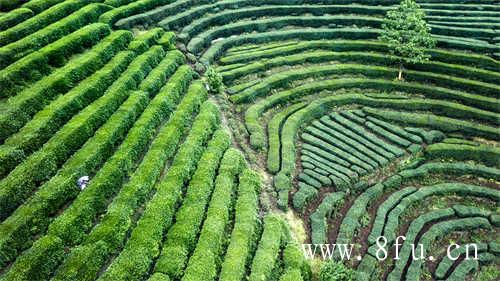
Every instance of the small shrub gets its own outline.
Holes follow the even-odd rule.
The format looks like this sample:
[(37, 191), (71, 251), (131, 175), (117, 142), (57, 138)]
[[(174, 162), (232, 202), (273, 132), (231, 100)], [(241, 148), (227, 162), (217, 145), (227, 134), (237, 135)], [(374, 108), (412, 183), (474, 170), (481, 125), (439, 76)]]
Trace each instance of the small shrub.
[(205, 73), (207, 81), (209, 87), (209, 91), (213, 94), (218, 94), (222, 92), (224, 86), (223, 83), (223, 79), (220, 73), (217, 72), (213, 67), (209, 66), (207, 69), (206, 73)]
[(346, 267), (343, 263), (339, 262), (335, 262), (331, 261), (333, 262), (328, 262), (323, 264), (320, 271), (319, 276), (319, 281), (350, 281), (354, 280), (354, 271)]

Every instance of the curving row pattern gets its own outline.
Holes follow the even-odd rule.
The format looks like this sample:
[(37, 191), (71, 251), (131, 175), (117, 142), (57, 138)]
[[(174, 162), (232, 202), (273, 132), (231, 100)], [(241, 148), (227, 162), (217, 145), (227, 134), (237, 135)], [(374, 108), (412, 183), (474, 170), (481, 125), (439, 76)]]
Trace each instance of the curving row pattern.
[[(399, 1), (289, 0), (103, 0), (0, 0), (0, 239), (0, 280), (274, 280), (287, 281), (310, 280), (311, 273), (293, 233), (279, 214), (264, 214), (276, 206), (300, 216), (310, 243), (355, 243), (359, 259), (344, 263), (356, 269), (356, 280), (468, 280), (498, 264), (499, 205), (500, 201), (499, 100), (500, 9), (495, 0), (419, 0), (438, 45), (428, 62), (405, 66), (403, 82), (395, 80), (398, 70), (386, 45), (377, 41), (384, 14)], [(400, 234), (407, 237), (400, 250), (401, 260), (377, 261), (376, 238), (382, 234), (392, 243)], [(446, 259), (444, 246), (451, 241), (463, 244), (479, 241), (479, 260), (465, 260), (463, 250), (457, 250), (458, 261)], [(224, 95), (209, 96), (200, 75), (211, 64), (222, 76), (226, 89)], [(411, 260), (410, 243), (421, 243), (434, 260)], [(83, 191), (75, 186), (76, 179), (87, 174), (92, 179)], [(271, 181), (262, 181), (252, 166), (266, 171)], [(234, 140), (225, 129), (230, 126)], [(271, 202), (259, 201), (267, 196)]]

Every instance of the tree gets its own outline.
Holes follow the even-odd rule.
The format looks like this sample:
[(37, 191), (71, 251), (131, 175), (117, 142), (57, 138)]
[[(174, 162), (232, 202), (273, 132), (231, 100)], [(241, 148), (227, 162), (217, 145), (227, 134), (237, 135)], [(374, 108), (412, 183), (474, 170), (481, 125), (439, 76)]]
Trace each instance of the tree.
[(383, 31), (378, 39), (388, 44), (390, 53), (396, 57), (399, 64), (399, 70), (398, 79), (402, 80), (402, 73), (404, 68), (404, 64), (412, 64), (426, 62), (430, 56), (425, 52), (427, 48), (431, 48), (435, 46), (436, 40), (430, 36), (430, 28), (425, 21), (425, 13), (414, 0), (402, 0), (399, 6), (392, 10), (388, 11), (382, 25)]

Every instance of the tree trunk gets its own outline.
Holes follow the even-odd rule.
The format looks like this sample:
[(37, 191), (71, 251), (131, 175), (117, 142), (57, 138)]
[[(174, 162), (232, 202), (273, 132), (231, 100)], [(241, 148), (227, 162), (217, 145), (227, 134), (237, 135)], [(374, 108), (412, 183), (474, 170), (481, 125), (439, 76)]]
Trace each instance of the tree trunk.
[(402, 77), (403, 70), (403, 66), (404, 65), (400, 64), (399, 69), (398, 79), (399, 81), (403, 80), (403, 75)]

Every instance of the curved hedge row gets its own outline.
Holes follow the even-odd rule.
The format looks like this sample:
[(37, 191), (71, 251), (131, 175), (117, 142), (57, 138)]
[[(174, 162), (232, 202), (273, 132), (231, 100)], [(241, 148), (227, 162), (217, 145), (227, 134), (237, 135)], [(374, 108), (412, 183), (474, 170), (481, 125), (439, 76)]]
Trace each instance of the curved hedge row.
[(0, 148), (0, 162), (3, 163), (0, 175), (6, 175), (10, 167), (41, 147), (60, 127), (79, 111), (94, 101), (109, 87), (111, 82), (107, 78), (117, 79), (123, 72), (134, 58), (135, 54), (128, 51), (124, 51), (119, 53), (112, 59), (101, 69), (82, 81), (83, 82), (71, 90), (65, 96), (60, 96), (42, 110), (33, 116), (29, 122), (16, 133), (8, 137)]
[[(242, 55), (235, 55), (224, 57), (221, 61), (230, 57), (237, 62), (217, 68), (221, 71), (225, 83), (230, 83), (234, 80), (255, 73), (275, 67), (279, 67), (285, 65), (289, 66), (307, 63), (323, 63), (331, 61), (352, 62), (360, 62), (381, 65), (388, 65), (388, 62), (394, 61), (393, 57), (382, 53), (366, 52), (373, 44), (362, 44), (356, 41), (350, 44), (351, 48), (345, 51), (340, 46), (336, 46), (339, 41), (331, 41), (327, 46), (325, 41), (321, 44), (312, 45), (297, 43), (305, 48), (314, 48), (311, 51), (283, 56), (267, 58), (256, 60), (261, 52), (263, 56), (266, 51), (257, 51), (255, 55), (244, 52)], [(458, 81), (465, 81), (456, 78), (462, 77), (469, 79), (475, 79), (494, 84), (500, 78), (500, 74), (492, 71), (455, 64), (445, 63), (437, 61), (431, 61), (420, 64), (406, 66), (411, 70), (425, 71), (434, 73), (448, 75), (453, 74)], [(247, 58), (251, 58), (253, 62), (249, 62), (246, 64), (236, 61)], [(358, 48), (363, 48), (365, 52), (357, 51)], [(410, 81), (414, 72), (410, 71)], [(287, 53), (286, 49), (280, 54)], [(469, 83), (476, 84), (476, 82), (470, 81)], [(353, 50), (351, 45), (354, 45), (355, 50)], [(279, 48), (273, 48), (272, 52)], [(234, 66), (234, 69), (226, 69)], [(474, 89), (471, 84), (470, 90)], [(453, 78), (447, 81), (452, 82)], [(376, 47), (380, 47), (384, 46), (376, 45)]]
[[(219, 59), (218, 63), (222, 65), (227, 65), (241, 63), (247, 63), (263, 59), (275, 59), (279, 61), (278, 56), (287, 56), (318, 50), (337, 52), (357, 52), (364, 51), (386, 53), (388, 52), (387, 45), (381, 42), (365, 40), (324, 40), (300, 41), (270, 43), (267, 45), (263, 45), (259, 48), (255, 49), (246, 50), (246, 52), (230, 53)], [(427, 52), (433, 59), (429, 62), (423, 63), (423, 65), (431, 64), (437, 66), (437, 62), (448, 64), (453, 64), (455, 68), (464, 69), (470, 72), (474, 72), (471, 68), (475, 68), (474, 71), (480, 71), (483, 69), (491, 70), (488, 74), (493, 73), (500, 66), (500, 62), (487, 56), (471, 53), (466, 53), (440, 49), (428, 49)], [(447, 72), (452, 70), (447, 68)], [(415, 67), (415, 65), (409, 67)]]
[(277, 265), (278, 261), (278, 255), (280, 254), (282, 246), (286, 243), (288, 235), (283, 221), (276, 215), (271, 214), (264, 217), (263, 222), (264, 223), (262, 235), (260, 239), (251, 265), (250, 274), (248, 278), (249, 281), (270, 280), (274, 280), (278, 278), (278, 269)]
[(465, 197), (469, 196), (480, 197), (491, 200), (494, 202), (500, 202), (500, 192), (487, 188), (456, 183), (450, 184), (440, 184), (429, 187), (425, 187), (418, 189), (410, 187), (406, 188), (394, 193), (389, 197), (379, 206), (372, 230), (368, 238), (369, 244), (375, 244), (377, 238), (383, 235), (391, 244), (395, 239), (397, 234), (396, 231), (399, 224), (399, 218), (410, 206), (414, 206), (418, 204), (426, 198), (432, 196), (441, 196), (451, 194), (456, 194)]
[[(275, 179), (275, 185), (278, 191), (287, 191), (291, 189), (291, 184), (290, 179), (287, 179), (293, 172), (295, 165), (295, 137), (299, 127), (306, 122), (322, 115), (333, 106), (343, 105), (347, 103), (364, 103), (364, 101), (368, 101), (372, 102), (372, 98), (366, 98), (365, 96), (353, 94), (354, 95), (343, 95), (333, 96), (317, 100), (313, 102), (308, 106), (294, 113), (285, 123), (282, 130), (281, 146), (281, 169), (278, 175)], [(473, 124), (468, 122), (444, 117), (440, 117), (430, 125), (441, 130), (448, 131), (451, 129), (455, 131), (459, 130), (467, 132), (469, 129), (470, 134), (496, 139), (496, 130), (492, 127)], [(405, 106), (404, 100), (380, 99), (373, 99), (373, 102), (382, 106), (392, 105)], [(414, 119), (408, 119), (408, 123), (414, 122)], [(429, 125), (428, 121), (430, 117), (426, 117), (427, 125)], [(410, 105), (407, 109), (414, 109)]]
[[(330, 15), (326, 16), (291, 16), (275, 17), (253, 20), (245, 20), (233, 23), (228, 23), (208, 30), (199, 34), (190, 40), (186, 48), (194, 54), (199, 54), (213, 39), (228, 37), (235, 34), (248, 33), (270, 29), (279, 29), (288, 26), (294, 26), (314, 28), (320, 28), (330, 25), (361, 26), (367, 29), (371, 29), (375, 32), (379, 33), (382, 22), (380, 18), (364, 16), (357, 16)], [(433, 33), (436, 32), (434, 36), (438, 42), (438, 46), (489, 53), (494, 53), (498, 51), (499, 47), (482, 40), (469, 40), (465, 42), (456, 39), (451, 36), (457, 36), (477, 38), (492, 38), (496, 32), (491, 29), (484, 29), (453, 27), (431, 25)], [(189, 37), (189, 33), (183, 33), (182, 38)]]
[[(79, 53), (96, 44), (111, 33), (109, 26), (101, 24), (91, 24), (80, 29), (42, 48), (37, 52), (30, 54), (5, 68), (0, 71), (0, 86), (3, 90), (0, 96), (5, 97), (13, 96), (18, 92), (31, 83), (35, 82), (52, 71), (51, 66), (61, 66), (70, 57), (76, 53)], [(117, 32), (107, 39), (103, 40), (113, 40), (112, 38), (117, 36), (121, 32)]]
[(28, 35), (37, 31), (59, 20), (76, 11), (91, 1), (85, 0), (71, 0), (69, 1), (65, 1), (50, 8), (4, 31), (0, 32), (0, 46), (8, 45), (8, 44), (21, 39)]
[[(225, 249), (227, 237), (227, 229), (231, 228), (229, 220), (232, 212), (236, 188), (236, 180), (237, 176), (245, 166), (244, 159), (240, 152), (232, 149), (232, 167), (225, 166), (226, 171), (221, 171), (216, 180), (215, 187), (200, 234), (198, 238), (198, 242), (188, 262), (181, 280), (185, 281), (192, 280), (214, 280), (219, 272), (221, 260), (220, 257)], [(177, 268), (182, 271), (183, 266)], [(163, 258), (170, 258), (168, 255)], [(176, 274), (183, 274), (177, 271)]]
[(337, 192), (326, 195), (323, 199), (321, 203), (316, 210), (312, 213), (310, 217), (311, 225), (311, 240), (313, 244), (322, 244), (327, 243), (327, 221), (332, 215), (335, 210), (344, 203), (343, 200), (345, 194), (341, 192)]
[(8, 99), (5, 103), (6, 109), (0, 115), (0, 139), (4, 141), (7, 137), (16, 132), (36, 113), (56, 97), (70, 90), (76, 84), (89, 76), (109, 62), (117, 53), (125, 49), (131, 38), (131, 33), (125, 31), (116, 33), (111, 38), (96, 45), (88, 52), (83, 55), (70, 60), (66, 65), (53, 72), (16, 95)]
[[(129, 239), (120, 253), (107, 268), (105, 273), (100, 276), (98, 280), (117, 280), (136, 279), (143, 278), (148, 272), (154, 259), (158, 257), (163, 242), (163, 238), (173, 220), (176, 204), (164, 204), (170, 200), (172, 190), (168, 188), (160, 189), (167, 186), (159, 186), (155, 194), (145, 207), (144, 212), (131, 233)], [(202, 155), (187, 187), (188, 192), (184, 197), (183, 206), (189, 206), (189, 202), (198, 199), (192, 197), (196, 195), (189, 192), (192, 190), (198, 190), (202, 188), (210, 188), (214, 181), (215, 177), (220, 161), (230, 142), (228, 134), (222, 130), (217, 130), (213, 135)], [(191, 212), (192, 217), (184, 218), (180, 208), (177, 212), (175, 218), (175, 225), (181, 226), (183, 223), (189, 223), (196, 216)], [(189, 232), (186, 227), (186, 231), (182, 234), (196, 238), (196, 233)], [(175, 237), (180, 242), (194, 242), (187, 239), (183, 241), (182, 237)], [(216, 178), (228, 176), (220, 172)], [(195, 207), (203, 212), (204, 208)], [(162, 218), (161, 223), (158, 222), (158, 218)], [(172, 227), (168, 233), (172, 234)], [(183, 247), (180, 243), (176, 246)], [(234, 166), (238, 169), (238, 165)]]
[[(298, 103), (288, 107), (284, 110), (274, 116), (268, 125), (268, 140), (269, 146), (268, 146), (267, 169), (273, 174), (279, 171), (280, 163), (280, 134), (281, 128), (287, 118), (292, 114), (306, 105), (305, 103)], [(258, 139), (257, 135), (252, 141), (255, 143), (259, 143), (259, 145), (254, 145), (257, 147), (263, 147), (266, 139), (262, 136)]]
[[(497, 169), (486, 167), (482, 165), (462, 163), (439, 163), (427, 163), (415, 169), (406, 169), (387, 179), (383, 182), (372, 186), (358, 196), (344, 217), (340, 226), (337, 238), (337, 243), (350, 243), (357, 230), (361, 225), (361, 218), (367, 211), (368, 206), (377, 200), (389, 189), (398, 189), (399, 185), (415, 180), (422, 179), (430, 174), (443, 174), (470, 175), (490, 178), (493, 173), (496, 179), (499, 175)], [(457, 184), (457, 187), (452, 187), (456, 184), (449, 184), (435, 191), (439, 193), (441, 191), (448, 192), (463, 192), (473, 191), (472, 189), (468, 189), (462, 184)], [(492, 195), (499, 192), (481, 187), (482, 190), (487, 191), (486, 195), (492, 192)], [(432, 187), (430, 187), (422, 191), (434, 192)], [(414, 189), (408, 189), (408, 192), (415, 191)], [(385, 223), (385, 219), (377, 223)], [(407, 191), (402, 191), (404, 195)]]
[[(274, 106), (281, 105), (291, 100), (295, 100), (305, 95), (313, 94), (325, 89), (332, 90), (354, 87), (366, 87), (369, 89), (380, 87), (387, 89), (389, 87), (394, 87), (398, 89), (397, 83), (384, 80), (366, 79), (352, 79), (346, 78), (322, 82), (310, 85), (299, 86), (293, 89), (277, 93), (250, 106), (245, 113), (245, 124), (250, 134), (250, 143), (257, 148), (263, 147), (264, 143), (264, 131), (258, 121), (259, 116), (266, 110)], [(398, 108), (409, 110), (429, 110), (435, 112), (449, 115), (455, 117), (471, 117), (494, 124), (498, 114), (461, 105), (455, 103), (436, 100), (410, 99), (380, 99), (354, 94), (346, 94), (337, 96), (338, 105), (353, 103), (357, 103), (369, 106)], [(476, 129), (479, 129), (476, 134), (490, 138), (494, 138), (496, 134), (493, 129), (486, 125), (482, 125)], [(468, 134), (475, 134), (474, 129), (466, 124), (472, 124), (472, 122), (457, 120), (457, 122), (452, 122), (462, 127), (469, 127), (465, 132)], [(450, 127), (447, 131), (452, 131), (454, 127)]]
[[(123, 187), (108, 207), (106, 214), (85, 238), (82, 245), (74, 249), (61, 266), (55, 277), (55, 280), (64, 280), (70, 276), (75, 280), (87, 280), (96, 278), (98, 272), (105, 263), (109, 256), (122, 246), (128, 231), (133, 225), (133, 215), (138, 206), (148, 198), (147, 194), (156, 186), (156, 193), (145, 206), (159, 206), (152, 210), (165, 211), (167, 215), (164, 223), (168, 223), (171, 219), (183, 187), (186, 182), (190, 179), (204, 150), (204, 146), (211, 137), (218, 124), (218, 110), (211, 102), (205, 102), (201, 107), (200, 112), (196, 118), (188, 135), (178, 150), (169, 169), (161, 180), (157, 182), (166, 160), (166, 157), (174, 153), (177, 142), (172, 143), (172, 140), (179, 141), (182, 133), (178, 130), (184, 126), (173, 126), (175, 123), (169, 123), (161, 129), (154, 145), (144, 160), (157, 159), (156, 161), (143, 161), (131, 178), (127, 185)], [(92, 265), (87, 264), (86, 260), (89, 255), (94, 257)], [(198, 92), (200, 89), (195, 90), (192, 85), (189, 91)], [(147, 217), (143, 216), (145, 225), (149, 221)], [(187, 122), (188, 117), (183, 120), (171, 120), (174, 121)], [(104, 243), (104, 250), (98, 245)], [(157, 224), (157, 218), (152, 221)], [(162, 157), (158, 159), (157, 154)]]
[(18, 8), (0, 16), (0, 31), (3, 31), (8, 29), (30, 18), (34, 15), (34, 13), (31, 9), (23, 8)]
[[(448, 256), (444, 256), (442, 260), (439, 263), (434, 273), (437, 279), (445, 279), (447, 275), (447, 273), (451, 268), (455, 262), (455, 261), (451, 260)], [(465, 254), (467, 250), (467, 245), (464, 247), (456, 248), (450, 252), (452, 258), (453, 257), (458, 257)], [(487, 252), (488, 248), (488, 244), (485, 243), (476, 244), (476, 245), (478, 253), (482, 253)], [(475, 249), (473, 246), (470, 248)]]
[[(76, 194), (73, 185), (80, 172), (96, 170), (105, 159), (112, 153), (113, 145), (120, 142), (137, 117), (147, 105), (147, 94), (139, 92), (126, 100), (100, 129), (96, 131), (95, 138), (91, 138), (86, 144), (71, 157), (54, 178), (40, 187), (39, 192), (21, 206), (0, 225), (0, 232), (2, 236), (0, 243), (1, 263), (2, 265), (11, 260), (31, 241), (33, 236), (46, 228), (50, 220), (49, 215), (63, 205), (70, 193), (73, 198)], [(76, 169), (80, 170), (75, 174)]]
[(483, 162), (488, 165), (499, 167), (500, 165), (500, 150), (499, 148), (483, 145), (475, 146), (465, 145), (451, 144), (440, 143), (431, 145), (426, 148), (425, 153), (426, 157), (431, 159), (440, 158), (449, 159), (453, 159), (461, 161), (466, 160), (474, 160), (478, 162)]
[[(488, 95), (495, 96), (498, 91), (498, 86), (491, 84), (475, 82), (475, 81), (436, 74), (416, 71), (407, 71), (407, 80), (414, 82), (432, 82), (437, 86), (430, 86), (413, 83), (399, 83), (391, 81), (387, 81), (386, 90), (394, 89), (398, 87), (402, 89), (409, 88), (415, 88), (416, 92), (434, 97), (455, 99), (470, 105), (474, 105), (492, 111), (498, 112), (498, 101)], [(258, 83), (238, 93), (231, 95), (231, 101), (238, 103), (248, 102), (267, 93), (271, 89), (280, 87), (292, 81), (306, 79), (309, 77), (321, 77), (330, 75), (349, 74), (355, 75), (358, 74), (366, 76), (370, 78), (384, 78), (389, 79), (397, 76), (397, 69), (378, 66), (370, 66), (355, 64), (337, 64), (335, 65), (326, 65), (286, 71), (267, 77)], [(486, 96), (468, 93), (450, 89), (445, 87), (452, 87), (467, 91), (471, 90), (484, 92)], [(324, 82), (331, 82), (335, 80), (328, 80)]]
[[(56, 176), (42, 186), (32, 199), (23, 205), (0, 226), (0, 230), (6, 239), (1, 241), (0, 251), (7, 253), (14, 250), (3, 250), (10, 248), (22, 247), (26, 242), (31, 240), (31, 236), (44, 231), (48, 222), (48, 214), (53, 213), (67, 201), (77, 196), (70, 207), (49, 226), (49, 233), (60, 237), (64, 243), (79, 243), (84, 232), (90, 227), (90, 223), (97, 213), (102, 212), (106, 201), (121, 183), (128, 170), (123, 168), (128, 163), (135, 163), (144, 151), (147, 143), (153, 139), (155, 131), (160, 122), (169, 116), (190, 80), (191, 71), (187, 68), (180, 68), (178, 72), (173, 75), (171, 80), (149, 104), (133, 126), (128, 132), (126, 130), (133, 120), (124, 123), (122, 119), (115, 120), (124, 114), (119, 111), (109, 119), (108, 124), (103, 125), (89, 141), (66, 162)], [(74, 182), (83, 174), (88, 174), (100, 169), (89, 186), (79, 195), (75, 189)], [(185, 118), (197, 107), (195, 102), (191, 101), (187, 98), (179, 107), (179, 112), (175, 116), (187, 110), (181, 118)], [(124, 136), (119, 134), (112, 126), (118, 126), (122, 133), (127, 135), (112, 157), (100, 168), (101, 163), (113, 152), (113, 145), (117, 145)], [(135, 92), (128, 98), (134, 100), (139, 97), (146, 98), (151, 94), (144, 92)], [(201, 99), (197, 97), (193, 100), (198, 102), (198, 107)], [(115, 178), (114, 182), (108, 179)], [(177, 122), (170, 126), (178, 125)]]
[(0, 67), (4, 67), (18, 60), (27, 55), (40, 49), (44, 46), (61, 38), (64, 36), (73, 32), (84, 26), (96, 21), (100, 14), (110, 9), (109, 6), (96, 3), (86, 6), (70, 15), (56, 22), (36, 31), (21, 39), (1, 47), (0, 48)]
[[(155, 272), (160, 272), (177, 279), (182, 277), (183, 271), (189, 259), (188, 253), (191, 253), (196, 246), (196, 239), (201, 229), (206, 210), (211, 196), (220, 195), (212, 192), (214, 192), (214, 185), (219, 185), (224, 181), (230, 183), (234, 182), (243, 165), (242, 160), (242, 156), (237, 150), (229, 149), (224, 154), (218, 169), (217, 178), (215, 180), (215, 170), (211, 173), (212, 177), (200, 177), (191, 181), (181, 206), (176, 214), (175, 223), (168, 231), (161, 253), (155, 265)], [(229, 146), (229, 138), (227, 138), (226, 147)], [(213, 163), (204, 161), (200, 163)]]
[(138, 57), (118, 80), (107, 90), (106, 94), (97, 100), (90, 106), (73, 118), (46, 143), (43, 148), (31, 155), (4, 178), (0, 182), (0, 207), (2, 211), (2, 218), (4, 218), (36, 189), (40, 183), (54, 175), (62, 163), (90, 137), (94, 134), (95, 130), (109, 117), (130, 94), (130, 90), (134, 90), (136, 86), (160, 61), (164, 54), (163, 50), (153, 47), (150, 51)]
[[(436, 240), (440, 238), (453, 231), (458, 231), (471, 230), (480, 228), (485, 229), (491, 229), (491, 226), (487, 219), (480, 217), (474, 217), (470, 218), (466, 218), (443, 222), (433, 225), (421, 238), (419, 242), (424, 246), (424, 253), (429, 246)], [(416, 260), (411, 262), (406, 275), (406, 280), (420, 280), (420, 276), (422, 260)], [(401, 253), (403, 255), (405, 251), (404, 244)]]
[(255, 249), (260, 226), (258, 218), (258, 194), (261, 188), (261, 180), (258, 174), (249, 169), (244, 169), (240, 175), (239, 179), (238, 196), (235, 207), (235, 221), (231, 236), (220, 272), (220, 280), (227, 281), (235, 281), (240, 280), (245, 276), (248, 271), (250, 258)]

